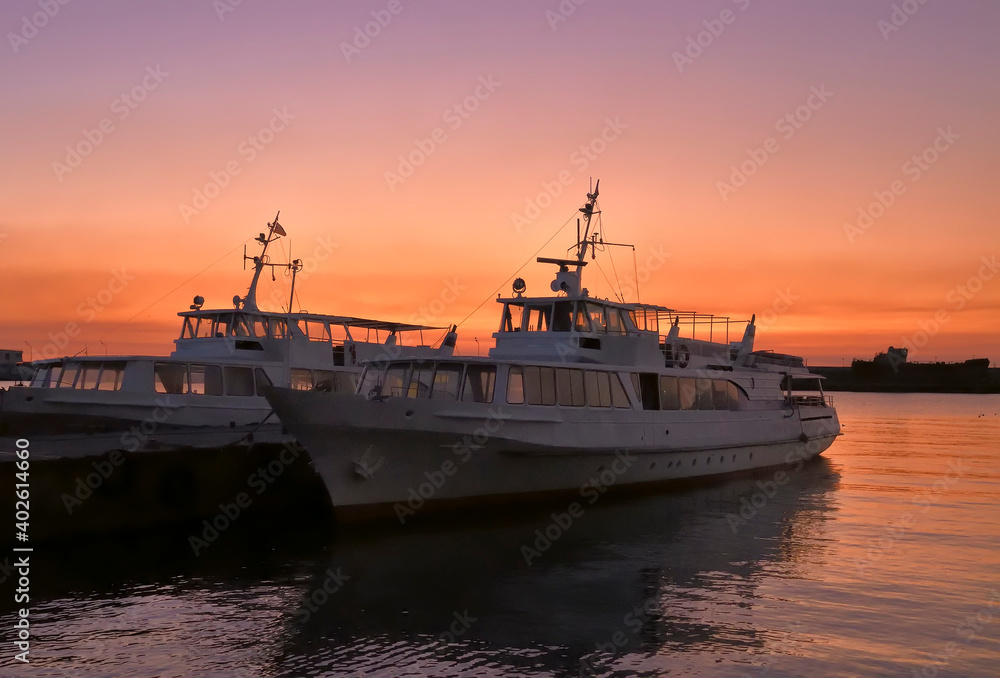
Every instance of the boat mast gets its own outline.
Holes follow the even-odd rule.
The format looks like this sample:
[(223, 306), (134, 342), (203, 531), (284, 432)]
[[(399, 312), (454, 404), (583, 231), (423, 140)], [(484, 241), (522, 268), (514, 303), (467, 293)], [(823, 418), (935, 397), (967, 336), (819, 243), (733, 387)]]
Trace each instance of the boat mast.
[(238, 297), (234, 298), (234, 305), (239, 308), (241, 303), (243, 310), (259, 311), (257, 303), (257, 287), (260, 275), (265, 266), (275, 266), (267, 262), (266, 255), (269, 244), (287, 234), (278, 222), (279, 210), (273, 222), (267, 224), (268, 228), (268, 234), (261, 233), (254, 239), (264, 247), (259, 256), (248, 257), (244, 245), (244, 263), (248, 260), (252, 260), (254, 264), (254, 274), (247, 294), (241, 301)]
[(582, 268), (585, 264), (585, 258), (589, 247), (596, 247), (596, 243), (588, 242), (592, 223), (596, 201), (599, 194), (599, 185), (600, 181), (599, 178), (592, 193), (587, 194), (588, 202), (579, 211), (583, 213), (584, 223), (583, 237), (580, 238), (579, 222), (578, 220), (577, 265), (576, 272), (577, 276), (581, 276)]

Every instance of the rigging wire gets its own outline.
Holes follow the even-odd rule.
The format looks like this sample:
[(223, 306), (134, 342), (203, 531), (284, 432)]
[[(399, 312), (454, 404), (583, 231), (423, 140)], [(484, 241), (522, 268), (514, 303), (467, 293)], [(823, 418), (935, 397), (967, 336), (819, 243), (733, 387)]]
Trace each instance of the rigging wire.
[(126, 323), (130, 322), (140, 315), (160, 302), (175, 292), (179, 289), (193, 280), (238, 249), (254, 238), (249, 238), (240, 243), (197, 273), (193, 275), (162, 296), (139, 311), (128, 319)]
[(490, 296), (486, 298), (461, 321), (456, 326), (460, 326), (479, 310), (487, 301), (494, 299), (501, 289), (537, 256), (539, 252), (543, 249), (576, 217), (575, 213), (561, 226), (512, 274), (499, 286), (498, 286)]

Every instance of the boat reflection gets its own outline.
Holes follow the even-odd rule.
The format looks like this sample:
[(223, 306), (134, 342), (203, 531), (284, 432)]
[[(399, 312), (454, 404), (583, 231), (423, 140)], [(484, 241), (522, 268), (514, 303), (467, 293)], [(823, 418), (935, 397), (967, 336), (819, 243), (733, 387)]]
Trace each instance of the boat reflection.
[[(675, 651), (756, 651), (766, 641), (750, 622), (759, 580), (777, 569), (790, 574), (823, 557), (825, 524), (835, 510), (831, 497), (840, 479), (828, 460), (819, 459), (775, 481), (775, 472), (684, 492), (596, 503), (565, 529), (555, 530), (551, 509), (479, 523), (474, 522), (342, 535), (320, 561), (296, 609), (288, 611), (280, 666), (293, 672), (296, 666), (334, 675), (416, 662), (433, 664), (436, 671), (481, 663), (502, 673), (543, 671), (569, 675), (600, 673), (612, 665)], [(549, 534), (551, 545), (546, 548), (540, 535)]]

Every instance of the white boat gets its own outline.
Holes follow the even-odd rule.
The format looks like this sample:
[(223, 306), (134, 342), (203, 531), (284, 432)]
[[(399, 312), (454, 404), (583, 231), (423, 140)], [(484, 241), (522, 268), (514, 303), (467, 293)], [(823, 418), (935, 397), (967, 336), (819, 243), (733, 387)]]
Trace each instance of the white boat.
[[(181, 333), (170, 356), (77, 356), (35, 361), (35, 371), (28, 386), (13, 386), (0, 393), (0, 450), (13, 451), (16, 438), (30, 439), (33, 459), (81, 458), (115, 452), (167, 451), (182, 448), (212, 449), (239, 443), (280, 443), (291, 439), (274, 417), (263, 395), (264, 386), (274, 384), (301, 390), (312, 389), (354, 394), (362, 361), (381, 357), (449, 355), (455, 338), (449, 333), (439, 350), (423, 344), (423, 331), (441, 328), (352, 317), (301, 312), (260, 310), (256, 290), (263, 270), (285, 269), (292, 277), (288, 309), (292, 308), (296, 274), (302, 267), (301, 260), (273, 264), (267, 254), (269, 246), (286, 233), (276, 218), (256, 240), (263, 248), (258, 256), (243, 258), (253, 261), (253, 276), (246, 296), (233, 298), (233, 309), (203, 309), (204, 299), (198, 295), (188, 311), (180, 312)], [(406, 337), (419, 337), (414, 345), (403, 345)]]
[(578, 222), (575, 258), (537, 260), (558, 267), (551, 294), (527, 297), (522, 279), (514, 282), (514, 296), (496, 299), (502, 308), (500, 325), (488, 357), (382, 360), (367, 365), (359, 383), (359, 398), (343, 393), (306, 392), (270, 387), (266, 395), (281, 420), (307, 449), (329, 492), (338, 519), (394, 514), (403, 522), (423, 507), (452, 508), (471, 503), (518, 501), (525, 495), (571, 493), (581, 506), (594, 501), (610, 488), (658, 483), (799, 464), (823, 452), (841, 432), (833, 401), (822, 393), (821, 377), (811, 374), (800, 357), (754, 350), (755, 320), (747, 322), (741, 341), (729, 343), (730, 319), (653, 305), (593, 298), (581, 282), (587, 254), (603, 245), (591, 221), (598, 212), (596, 188), (582, 209), (583, 233)]

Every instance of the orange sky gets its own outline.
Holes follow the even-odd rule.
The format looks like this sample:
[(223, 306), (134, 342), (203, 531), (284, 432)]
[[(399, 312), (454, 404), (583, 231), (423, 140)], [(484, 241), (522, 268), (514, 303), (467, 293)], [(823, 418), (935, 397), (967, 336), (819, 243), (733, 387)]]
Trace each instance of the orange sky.
[[(636, 245), (643, 301), (743, 318), (759, 315), (758, 347), (803, 354), (814, 364), (835, 364), (906, 343), (916, 359), (1000, 358), (1000, 276), (985, 264), (1000, 254), (995, 161), (999, 151), (1000, 6), (990, 0), (929, 3), (893, 25), (893, 2), (850, 0), (833, 3), (733, 0), (615, 3), (590, 0), (563, 17), (558, 2), (462, 2), (242, 3), (223, 12), (209, 1), (69, 3), (42, 22), (38, 3), (19, 0), (1, 8), (4, 145), (0, 169), (0, 275), (5, 307), (0, 346), (39, 353), (74, 321), (81, 329), (59, 352), (165, 352), (179, 331), (177, 312), (197, 293), (221, 308), (247, 289), (240, 244), (256, 235), (280, 208), (295, 256), (313, 260), (298, 297), (307, 310), (444, 324), (460, 321), (510, 277), (582, 205), (590, 177), (600, 178), (605, 238)], [(485, 350), (497, 323), (497, 304), (488, 302), (460, 328), (460, 351)], [(550, 268), (533, 265), (522, 271), (530, 292), (548, 289)], [(892, 205), (858, 228), (859, 210), (869, 210), (877, 194)], [(598, 296), (613, 293), (593, 265), (584, 283)], [(560, 256), (573, 241), (569, 226), (541, 254)], [(613, 263), (621, 276), (634, 271), (629, 251), (616, 249)], [(123, 268), (128, 284), (115, 295), (104, 291)], [(409, 174), (399, 160), (409, 155), (421, 163)], [(460, 290), (451, 303), (435, 303), (446, 289)], [(205, 190), (215, 196), (202, 205), (194, 197)], [(543, 194), (536, 214), (527, 205)], [(742, 163), (749, 177), (732, 176)]]

